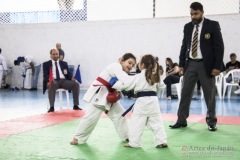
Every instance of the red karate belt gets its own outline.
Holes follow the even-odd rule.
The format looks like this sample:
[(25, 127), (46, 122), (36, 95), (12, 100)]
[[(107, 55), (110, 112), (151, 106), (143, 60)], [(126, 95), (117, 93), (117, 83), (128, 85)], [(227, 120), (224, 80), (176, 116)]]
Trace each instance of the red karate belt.
[[(111, 87), (111, 86), (107, 81), (100, 77), (96, 77), (98, 78), (96, 80), (100, 82), (101, 83), (103, 84), (101, 85), (92, 85), (95, 86), (103, 86), (107, 87), (107, 88), (109, 92), (109, 93), (106, 98), (109, 103), (111, 103), (111, 107), (110, 105), (111, 108), (114, 102), (115, 104), (121, 97), (121, 93), (118, 91), (117, 91)], [(105, 112), (107, 115), (108, 111), (108, 110), (106, 110)]]

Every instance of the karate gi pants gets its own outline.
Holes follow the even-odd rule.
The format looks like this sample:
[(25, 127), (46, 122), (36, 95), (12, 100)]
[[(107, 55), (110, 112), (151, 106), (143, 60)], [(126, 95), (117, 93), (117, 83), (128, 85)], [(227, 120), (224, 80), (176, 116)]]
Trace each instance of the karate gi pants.
[(165, 143), (167, 143), (167, 137), (161, 116), (158, 100), (157, 96), (153, 96), (151, 97), (147, 96), (149, 97), (145, 97), (138, 98), (134, 106), (133, 112), (130, 125), (129, 134), (129, 145), (132, 147), (136, 148), (141, 147), (141, 137), (143, 133), (145, 126), (146, 126), (153, 132), (154, 138), (154, 142), (155, 146)]
[[(74, 138), (78, 139), (78, 142), (79, 144), (86, 143), (88, 139), (95, 127), (102, 114), (105, 110), (94, 105), (94, 101), (96, 96), (96, 94), (88, 104), (87, 102), (86, 110), (85, 114), (81, 120), (75, 134)], [(128, 140), (128, 127), (126, 117), (121, 117), (122, 113), (124, 113), (125, 109), (123, 108), (119, 102), (116, 103), (115, 102), (108, 112), (108, 117), (110, 118), (114, 125), (118, 135), (122, 141), (126, 141), (127, 138)]]

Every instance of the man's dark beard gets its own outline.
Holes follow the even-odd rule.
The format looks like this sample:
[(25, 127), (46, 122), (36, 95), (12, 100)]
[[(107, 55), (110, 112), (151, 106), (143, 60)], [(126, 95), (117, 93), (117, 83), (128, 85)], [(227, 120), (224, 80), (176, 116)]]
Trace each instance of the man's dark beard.
[(195, 25), (199, 24), (202, 20), (203, 18), (202, 17), (199, 19), (192, 20), (192, 23)]

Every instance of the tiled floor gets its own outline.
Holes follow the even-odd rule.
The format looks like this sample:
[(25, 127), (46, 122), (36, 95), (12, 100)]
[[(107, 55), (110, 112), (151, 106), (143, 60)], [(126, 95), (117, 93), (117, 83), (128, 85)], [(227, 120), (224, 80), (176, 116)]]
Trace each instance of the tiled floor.
[[(48, 102), (47, 93), (43, 95), (41, 90), (35, 91), (19, 90), (21, 91), (0, 90), (0, 121), (29, 116), (42, 114), (47, 112), (47, 108)], [(240, 116), (240, 96), (235, 96), (237, 95), (232, 94), (230, 99), (225, 98), (224, 100), (220, 100), (216, 96), (217, 104), (216, 111), (218, 116)], [(165, 98), (161, 98), (163, 99), (159, 99), (160, 108), (162, 113), (172, 114), (176, 114), (178, 109), (179, 101), (176, 99), (168, 100)], [(195, 95), (194, 94), (190, 109), (190, 114), (195, 115), (206, 115), (206, 107), (204, 99), (202, 101), (199, 96)], [(130, 99), (125, 97), (120, 100), (120, 103), (127, 109), (133, 102), (134, 104), (134, 99)], [(63, 109), (72, 109), (72, 95), (70, 92), (70, 108), (67, 107), (66, 99), (64, 94), (63, 103)], [(81, 91), (79, 96), (80, 102), (80, 107), (83, 108), (85, 107), (85, 103), (81, 100), (83, 96), (86, 91)], [(58, 97), (56, 100), (55, 109), (57, 110), (61, 109), (59, 107)]]

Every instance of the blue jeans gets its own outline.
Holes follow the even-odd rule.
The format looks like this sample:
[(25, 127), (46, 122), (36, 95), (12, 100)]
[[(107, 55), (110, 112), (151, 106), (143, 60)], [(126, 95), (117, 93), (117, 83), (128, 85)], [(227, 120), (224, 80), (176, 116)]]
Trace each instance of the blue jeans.
[(40, 72), (41, 68), (41, 64), (37, 66), (35, 66), (35, 72), (33, 77), (32, 78), (32, 88), (37, 88), (38, 83), (38, 79)]

